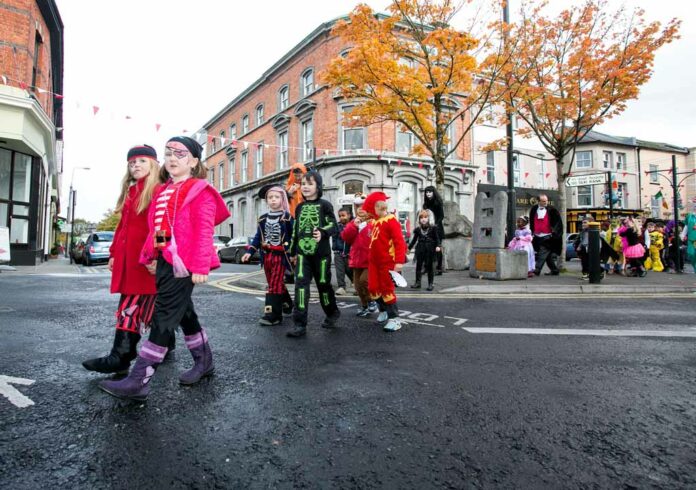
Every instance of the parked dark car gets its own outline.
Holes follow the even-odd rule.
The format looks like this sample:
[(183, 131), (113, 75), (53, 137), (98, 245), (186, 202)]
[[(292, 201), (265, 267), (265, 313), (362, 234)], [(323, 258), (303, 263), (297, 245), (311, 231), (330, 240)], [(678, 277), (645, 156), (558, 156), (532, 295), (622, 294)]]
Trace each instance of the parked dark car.
[(71, 254), (73, 260), (76, 264), (80, 264), (83, 260), (85, 244), (90, 235), (81, 235), (80, 237), (76, 237), (74, 244), (70, 251), (70, 256)]
[[(253, 237), (237, 237), (230, 240), (225, 247), (222, 248), (217, 252), (221, 262), (228, 262), (241, 263), (241, 258), (246, 252), (246, 248), (252, 241)], [(259, 262), (259, 256), (258, 251), (255, 251), (251, 257), (250, 262)]]
[(213, 235), (214, 245), (216, 252), (217, 252), (226, 246), (226, 244), (232, 239), (228, 236), (218, 235)]
[(90, 234), (85, 244), (82, 259), (82, 263), (86, 266), (90, 266), (98, 262), (108, 262), (110, 255), (109, 249), (112, 244), (114, 233), (113, 231), (103, 231)]
[(574, 258), (578, 258), (577, 253), (574, 247), (574, 241), (578, 238), (578, 233), (570, 233), (566, 235), (566, 261), (569, 261)]

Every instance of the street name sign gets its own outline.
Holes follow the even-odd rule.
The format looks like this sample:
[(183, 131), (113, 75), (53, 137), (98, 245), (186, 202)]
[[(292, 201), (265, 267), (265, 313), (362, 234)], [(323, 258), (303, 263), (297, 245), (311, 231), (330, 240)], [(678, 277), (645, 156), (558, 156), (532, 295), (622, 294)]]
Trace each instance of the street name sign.
[(565, 184), (566, 187), (571, 187), (591, 185), (602, 184), (606, 183), (606, 173), (601, 173), (599, 174), (591, 174), (575, 176), (567, 178)]

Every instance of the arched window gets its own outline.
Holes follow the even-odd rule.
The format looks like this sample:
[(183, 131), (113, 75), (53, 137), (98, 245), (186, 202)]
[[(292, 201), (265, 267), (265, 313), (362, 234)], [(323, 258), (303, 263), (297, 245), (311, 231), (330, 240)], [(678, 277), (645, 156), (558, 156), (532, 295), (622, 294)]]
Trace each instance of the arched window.
[(249, 129), (249, 118), (248, 114), (245, 114), (242, 119), (242, 134), (244, 134), (248, 133)]
[(263, 104), (259, 104), (256, 108), (256, 125), (257, 127), (264, 123), (264, 106)]
[(314, 90), (314, 76), (313, 69), (309, 68), (302, 73), (301, 78), (300, 85), (301, 93), (301, 97), (305, 97), (311, 94)]
[(278, 112), (285, 110), (289, 105), (289, 88), (287, 84), (279, 89), (278, 96)]

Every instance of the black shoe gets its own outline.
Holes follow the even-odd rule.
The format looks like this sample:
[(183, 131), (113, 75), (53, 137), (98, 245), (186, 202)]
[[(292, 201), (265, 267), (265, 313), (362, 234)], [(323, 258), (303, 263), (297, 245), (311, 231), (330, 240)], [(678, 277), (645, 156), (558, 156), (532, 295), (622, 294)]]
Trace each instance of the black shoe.
[(321, 325), (322, 328), (331, 329), (336, 328), (336, 323), (340, 317), (340, 312), (338, 309), (334, 314), (330, 316), (326, 316)]
[(547, 272), (543, 275), (550, 276), (556, 276), (560, 274), (560, 272), (556, 270), (557, 271), (553, 271)]
[(127, 373), (131, 362), (137, 355), (136, 347), (141, 335), (132, 332), (116, 329), (112, 350), (107, 356), (87, 360), (82, 363), (83, 367), (88, 370), (106, 374), (117, 373)]
[(541, 274), (540, 270), (534, 270), (534, 272), (533, 272), (535, 276), (539, 276)]
[(411, 288), (415, 289), (419, 289), (421, 288), (421, 284), (420, 282), (416, 282), (410, 286), (412, 287)]
[(433, 291), (433, 285), (431, 284), (429, 284), (426, 289), (428, 291)]
[(441, 276), (443, 273), (443, 271), (441, 270), (437, 270), (436, 273), (436, 275)]
[(287, 332), (286, 336), (294, 338), (302, 337), (302, 336), (306, 335), (306, 326), (304, 325), (298, 325), (296, 324), (293, 329)]

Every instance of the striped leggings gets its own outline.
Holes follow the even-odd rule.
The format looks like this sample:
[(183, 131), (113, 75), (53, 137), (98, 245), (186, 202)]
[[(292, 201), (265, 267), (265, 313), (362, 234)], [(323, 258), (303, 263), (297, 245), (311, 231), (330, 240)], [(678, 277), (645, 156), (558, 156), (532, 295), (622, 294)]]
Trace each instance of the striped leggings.
[(151, 321), (154, 309), (156, 295), (128, 295), (122, 294), (120, 299), (118, 308), (116, 312), (116, 329), (139, 334), (141, 333), (141, 328), (148, 325)]

